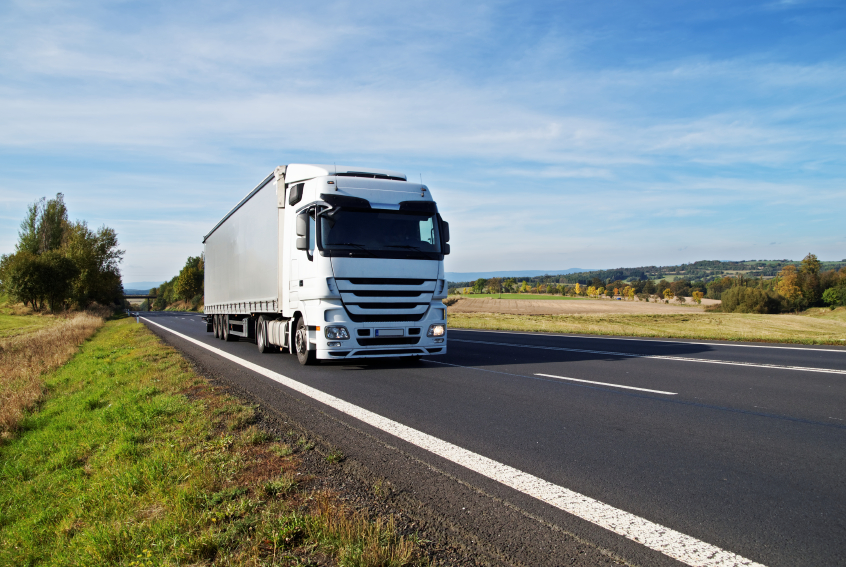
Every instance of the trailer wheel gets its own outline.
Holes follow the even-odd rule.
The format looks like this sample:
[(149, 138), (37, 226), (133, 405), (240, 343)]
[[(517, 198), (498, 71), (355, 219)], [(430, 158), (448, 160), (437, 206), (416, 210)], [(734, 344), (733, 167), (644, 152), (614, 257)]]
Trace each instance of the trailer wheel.
[(266, 321), (263, 316), (259, 316), (256, 321), (256, 331), (255, 329), (256, 342), (259, 353), (271, 352), (275, 349), (268, 343), (266, 329)]
[(308, 350), (308, 333), (304, 318), (300, 317), (297, 322), (296, 332), (294, 341), (297, 358), (301, 365), (311, 365), (315, 363), (316, 359), (316, 354), (314, 350)]
[(220, 334), (219, 319), (218, 315), (212, 315), (212, 324), (213, 328), (214, 338), (220, 338)]

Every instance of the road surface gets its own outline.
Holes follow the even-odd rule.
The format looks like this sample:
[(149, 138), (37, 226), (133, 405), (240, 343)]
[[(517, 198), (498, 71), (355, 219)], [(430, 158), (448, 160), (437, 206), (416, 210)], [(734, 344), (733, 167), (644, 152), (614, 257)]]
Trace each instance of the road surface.
[(428, 357), (418, 364), (383, 361), (332, 362), (303, 368), (290, 353), (262, 354), (247, 340), (228, 343), (213, 338), (197, 314), (147, 313), (144, 322), (164, 339), (267, 405), (293, 414), (369, 469), (377, 471), (457, 532), (476, 539), (493, 564), (594, 564), (601, 558), (636, 565), (846, 565), (846, 348), (449, 330), (449, 355)]

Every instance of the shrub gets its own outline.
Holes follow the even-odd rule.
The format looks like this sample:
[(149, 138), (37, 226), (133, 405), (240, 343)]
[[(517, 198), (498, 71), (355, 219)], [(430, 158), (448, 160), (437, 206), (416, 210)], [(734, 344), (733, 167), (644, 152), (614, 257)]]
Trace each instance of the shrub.
[(846, 305), (846, 285), (842, 286), (834, 287), (828, 289), (823, 293), (822, 298), (824, 302), (832, 307), (842, 305)]
[(737, 286), (722, 292), (722, 307), (724, 312), (765, 314), (778, 313), (785, 309), (781, 296), (776, 293), (755, 288)]

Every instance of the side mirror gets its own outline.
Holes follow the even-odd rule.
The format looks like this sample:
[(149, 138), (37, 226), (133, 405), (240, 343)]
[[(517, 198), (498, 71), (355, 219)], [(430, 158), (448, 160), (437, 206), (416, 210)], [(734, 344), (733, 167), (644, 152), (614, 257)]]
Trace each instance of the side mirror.
[(299, 183), (289, 188), (289, 205), (294, 205), (298, 203), (302, 199), (304, 183)]
[(443, 246), (443, 254), (446, 255), (450, 254), (450, 246), (448, 243), (444, 243)]
[(308, 248), (308, 239), (305, 237), (299, 237), (296, 241), (296, 248), (299, 250), (307, 250)]
[(303, 237), (307, 235), (308, 221), (308, 213), (303, 213), (297, 214), (296, 223), (296, 232), (297, 236)]
[(442, 238), (444, 242), (449, 242), (450, 238), (449, 225), (449, 223), (445, 221), (442, 221), (442, 227), (443, 231)]

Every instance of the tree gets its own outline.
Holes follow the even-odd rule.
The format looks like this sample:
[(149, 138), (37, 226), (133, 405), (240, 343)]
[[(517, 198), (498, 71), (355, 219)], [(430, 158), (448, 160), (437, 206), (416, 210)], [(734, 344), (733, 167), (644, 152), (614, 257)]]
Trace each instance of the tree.
[(837, 287), (833, 287), (826, 290), (823, 294), (822, 298), (824, 302), (833, 308), (840, 305), (846, 305), (846, 286), (841, 286)]
[(643, 293), (650, 294), (654, 294), (656, 290), (655, 285), (652, 280), (647, 280), (643, 288)]
[(665, 300), (669, 300), (673, 295), (673, 294), (672, 290), (668, 287), (663, 290), (663, 295), (665, 299)]
[(64, 308), (70, 300), (84, 308), (94, 301), (105, 304), (121, 303), (123, 294), (118, 267), (124, 252), (117, 249), (117, 237), (115, 231), (104, 226), (96, 232), (91, 231), (84, 222), (69, 223), (63, 194), (58, 193), (54, 199), (47, 200), (43, 198), (31, 204), (22, 223), (15, 254), (1, 257), (0, 266), (0, 286), (14, 300), (29, 304), (38, 311), (48, 305), (53, 310)]
[(795, 266), (791, 265), (787, 265), (781, 271), (779, 275), (779, 281), (777, 285), (777, 291), (783, 297), (789, 306), (796, 310), (804, 306), (805, 299), (799, 286), (799, 275)]
[(529, 289), (527, 282), (525, 281), (526, 280), (522, 281), (519, 291), (521, 293), (526, 293), (530, 290)]
[(581, 295), (582, 291), (582, 286), (577, 282), (574, 287), (575, 294), (578, 296), (579, 295)]
[(479, 278), (474, 282), (473, 287), (473, 293), (479, 294), (483, 293), (487, 280), (483, 278)]
[(810, 253), (802, 260), (799, 275), (799, 280), (798, 284), (802, 291), (803, 296), (808, 305), (815, 305), (820, 299), (821, 293), (819, 271), (820, 273), (821, 264), (817, 257)]
[(103, 304), (120, 303), (123, 293), (119, 269), (119, 264), (122, 260), (124, 251), (117, 248), (118, 244), (117, 235), (113, 229), (103, 226), (95, 232), (90, 229), (85, 221), (73, 223), (69, 228), (65, 253), (79, 267), (79, 275), (74, 282), (73, 299), (81, 307), (85, 307), (94, 302)]
[(491, 293), (502, 293), (502, 279), (495, 277), (490, 279), (487, 283), (489, 289)]
[(695, 303), (700, 304), (701, 304), (702, 298), (704, 297), (704, 293), (700, 291), (693, 291), (692, 294), (692, 298)]

